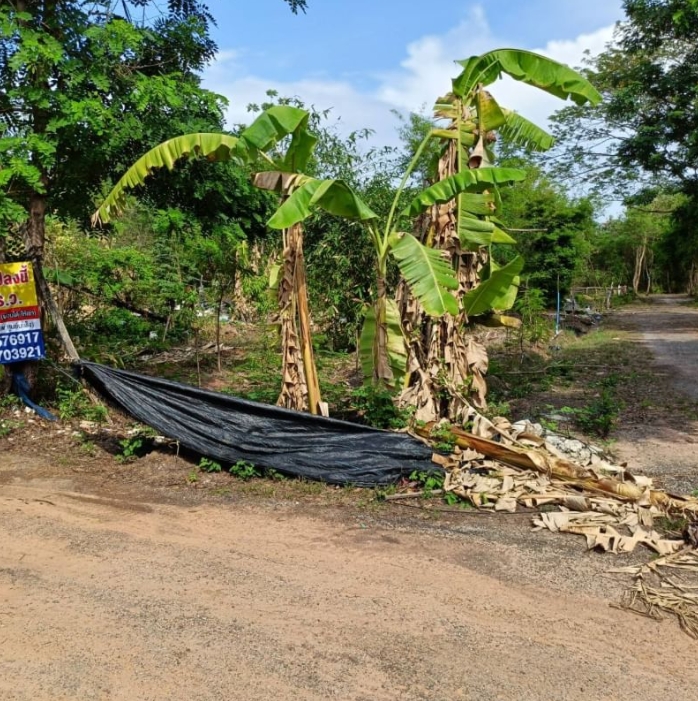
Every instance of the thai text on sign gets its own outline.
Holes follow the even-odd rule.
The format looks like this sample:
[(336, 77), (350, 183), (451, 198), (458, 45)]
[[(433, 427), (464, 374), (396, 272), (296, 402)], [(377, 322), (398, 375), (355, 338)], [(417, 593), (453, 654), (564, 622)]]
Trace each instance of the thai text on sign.
[(45, 357), (45, 348), (41, 325), (41, 318), (31, 262), (0, 264), (0, 365), (30, 360), (37, 360)]

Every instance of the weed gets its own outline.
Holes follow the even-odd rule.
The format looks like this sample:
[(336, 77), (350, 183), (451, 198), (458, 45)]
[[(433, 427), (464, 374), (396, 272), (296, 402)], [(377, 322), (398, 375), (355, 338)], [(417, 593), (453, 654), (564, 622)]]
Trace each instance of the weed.
[(485, 413), (488, 418), (503, 417), (509, 416), (511, 411), (511, 407), (509, 403), (505, 401), (489, 401)]
[(20, 398), (13, 394), (8, 394), (0, 398), (0, 409), (9, 410), (13, 410), (21, 408), (22, 404)]
[(354, 410), (368, 425), (384, 429), (397, 429), (405, 427), (409, 420), (409, 412), (400, 409), (395, 405), (393, 396), (389, 391), (369, 385), (365, 385), (353, 391), (351, 396)]
[(198, 482), (199, 478), (198, 474), (196, 470), (191, 470), (187, 476), (187, 482), (190, 484), (194, 484)]
[(658, 529), (667, 533), (673, 533), (682, 534), (689, 524), (688, 520), (683, 517), (676, 517), (664, 516), (656, 519), (655, 524)]
[(8, 436), (14, 431), (20, 428), (25, 424), (21, 421), (7, 420), (2, 420), (0, 423), (0, 439)]
[(145, 437), (140, 434), (135, 435), (119, 441), (122, 450), (120, 454), (116, 456), (117, 461), (122, 463), (134, 461), (144, 453), (145, 443)]
[(58, 402), (58, 411), (59, 417), (63, 420), (67, 420), (75, 418), (81, 418), (85, 420), (100, 423), (106, 420), (108, 411), (105, 406), (101, 404), (95, 404), (81, 387), (75, 386), (58, 385), (56, 389), (56, 394)]
[(220, 463), (204, 457), (203, 456), (200, 460), (198, 467), (202, 471), (208, 473), (218, 473), (222, 471), (222, 467)]
[(262, 475), (253, 464), (247, 461), (239, 460), (229, 468), (229, 473), (245, 481)]
[(446, 492), (443, 497), (446, 504), (453, 506), (459, 503), (460, 500), (456, 494), (452, 492)]
[(434, 449), (440, 452), (449, 454), (453, 452), (456, 444), (456, 438), (452, 432), (449, 424), (446, 423), (435, 426), (430, 433), (430, 438), (434, 443)]
[(80, 447), (80, 450), (90, 456), (94, 456), (96, 454), (97, 448), (96, 444), (94, 442), (87, 440), (82, 440)]
[(443, 488), (444, 481), (444, 477), (443, 473), (436, 472), (414, 471), (409, 476), (410, 480), (419, 484), (423, 488), (424, 497), (428, 497), (432, 496), (432, 491)]
[(221, 488), (214, 490), (210, 493), (215, 496), (219, 496), (222, 497), (229, 496), (232, 494), (232, 490), (229, 488)]
[(604, 387), (599, 396), (582, 409), (578, 410), (575, 416), (575, 421), (583, 432), (596, 434), (603, 438), (607, 437), (620, 416), (621, 405), (609, 387)]

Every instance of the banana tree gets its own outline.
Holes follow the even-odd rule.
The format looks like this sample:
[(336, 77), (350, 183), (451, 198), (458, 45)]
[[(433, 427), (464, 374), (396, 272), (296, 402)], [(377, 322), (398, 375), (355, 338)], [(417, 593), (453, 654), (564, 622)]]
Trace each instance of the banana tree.
[[(427, 142), (425, 138), (398, 187), (389, 214), (383, 222), (345, 182), (338, 180), (322, 180), (301, 176), (295, 179), (293, 192), (282, 204), (267, 224), (273, 229), (287, 229), (305, 221), (317, 208), (361, 223), (373, 243), (375, 252), (376, 290), (374, 305), (367, 315), (360, 344), (361, 349), (366, 351), (365, 367), (370, 368), (372, 379), (375, 383), (393, 387), (398, 385), (405, 370), (406, 354), (397, 306), (388, 298), (387, 269), (389, 257), (394, 258), (406, 283), (426, 314), (435, 318), (458, 314), (459, 304), (452, 292), (459, 288), (454, 272), (443, 252), (424, 244), (411, 234), (401, 231), (397, 225), (400, 219), (398, 206), (402, 193)], [(515, 169), (487, 168), (453, 178), (443, 186), (456, 195), (478, 188), (515, 181), (524, 178), (524, 173)], [(454, 194), (442, 194), (444, 198)], [(427, 195), (423, 193), (414, 200)]]
[[(220, 133), (196, 133), (173, 138), (153, 148), (128, 169), (93, 216), (93, 224), (106, 223), (123, 211), (128, 191), (144, 183), (149, 175), (161, 168), (173, 169), (177, 163), (186, 158), (201, 156), (211, 161), (234, 161), (247, 165), (261, 161), (281, 173), (283, 182), (293, 183), (292, 175), (304, 169), (313, 150), (316, 140), (307, 130), (309, 114), (304, 110), (289, 106), (273, 106), (265, 111), (237, 137)], [(302, 248), (302, 228), (296, 227), (284, 232), (284, 272), (279, 289), (279, 298), (283, 364), (282, 371), (282, 386), (279, 403), (289, 408), (300, 410), (305, 408), (306, 394), (311, 413), (318, 413), (322, 405), (317, 374), (310, 339), (310, 317), (305, 286), (305, 275)], [(290, 137), (290, 143), (284, 155), (270, 154), (286, 137)], [(267, 188), (272, 176), (262, 174), (255, 179), (258, 186)]]
[(411, 202), (407, 213), (419, 221), (418, 235), (424, 243), (445, 252), (452, 264), (458, 284), (459, 309), (456, 315), (433, 319), (404, 285), (398, 291), (401, 321), (409, 342), (408, 375), (401, 400), (416, 407), (418, 419), (431, 420), (444, 416), (456, 421), (467, 418), (471, 402), (478, 406), (484, 406), (487, 387), (484, 378), (488, 363), (486, 349), (467, 333), (468, 322), (474, 317), (511, 308), (514, 302), (523, 261), (518, 257), (500, 268), (492, 258), (493, 246), (516, 244), (499, 218), (501, 205), (498, 182), (482, 182), (461, 193), (452, 183), (490, 169), (494, 161), (493, 147), (499, 134), (514, 144), (536, 151), (545, 151), (553, 146), (553, 136), (516, 113), (501, 107), (485, 88), (504, 74), (563, 99), (572, 99), (578, 104), (599, 102), (601, 96), (585, 78), (568, 67), (534, 53), (512, 49), (501, 49), (459, 61), (463, 71), (452, 81), (452, 92), (437, 102), (434, 113), (437, 120), (447, 120), (447, 125), (431, 132), (443, 145), (435, 183)]

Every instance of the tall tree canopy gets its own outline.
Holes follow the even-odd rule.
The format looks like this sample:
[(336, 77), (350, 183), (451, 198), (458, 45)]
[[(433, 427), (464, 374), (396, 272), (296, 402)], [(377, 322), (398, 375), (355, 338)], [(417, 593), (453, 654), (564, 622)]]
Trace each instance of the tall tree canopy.
[(556, 134), (561, 140), (561, 150), (557, 154), (568, 175), (592, 182), (607, 193), (614, 183), (621, 194), (628, 194), (628, 181), (634, 181), (636, 189), (664, 182), (683, 190), (695, 189), (698, 182), (698, 0), (626, 0), (623, 4), (627, 20), (618, 24), (613, 42), (606, 50), (588, 61), (587, 73), (604, 95), (604, 101), (598, 106), (569, 107), (556, 114)]
[[(0, 86), (0, 223), (28, 220), (27, 241), (30, 252), (40, 260), (43, 248), (45, 213), (50, 210), (83, 219), (92, 209), (91, 193), (95, 193), (103, 179), (120, 172), (144, 151), (173, 133), (220, 130), (223, 125), (223, 98), (201, 88), (199, 73), (213, 58), (217, 49), (208, 32), (213, 20), (205, 4), (194, 0), (170, 0), (165, 4), (150, 0), (0, 0)], [(294, 12), (305, 9), (305, 0), (284, 0)]]

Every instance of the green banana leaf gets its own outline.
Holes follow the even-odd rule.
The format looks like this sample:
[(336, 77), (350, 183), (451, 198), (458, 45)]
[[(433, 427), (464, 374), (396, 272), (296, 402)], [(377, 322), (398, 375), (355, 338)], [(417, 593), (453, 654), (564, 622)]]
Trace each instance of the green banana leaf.
[(213, 162), (236, 159), (243, 163), (251, 162), (260, 153), (270, 149), (287, 136), (292, 135), (287, 154), (281, 166), (285, 171), (289, 161), (302, 170), (311, 154), (316, 138), (306, 132), (308, 113), (304, 110), (289, 106), (274, 106), (262, 113), (237, 137), (216, 133), (196, 133), (173, 138), (153, 148), (137, 161), (118, 182), (93, 216), (93, 223), (106, 223), (121, 212), (125, 204), (126, 191), (142, 184), (153, 171), (164, 167), (171, 171), (181, 158), (203, 155)]
[(476, 108), (479, 122), (482, 122), (483, 132), (484, 133), (497, 129), (506, 123), (506, 117), (504, 112), (493, 97), (487, 91), (481, 90), (476, 94)]
[[(399, 311), (397, 304), (394, 300), (387, 300), (386, 313), (386, 321), (388, 340), (388, 361), (393, 374), (394, 386), (399, 387), (406, 371), (407, 359), (407, 349), (401, 323)], [(359, 353), (363, 376), (365, 381), (372, 381), (374, 364), (373, 351), (376, 334), (375, 308), (370, 306), (367, 310), (359, 341)]]
[(499, 131), (506, 139), (519, 146), (540, 152), (549, 150), (554, 145), (555, 141), (554, 137), (544, 130), (520, 115), (514, 112), (507, 110), (503, 110), (506, 117), (505, 123), (500, 127)]
[(464, 212), (477, 216), (489, 216), (493, 214), (495, 210), (494, 196), (490, 193), (461, 193), (458, 197), (458, 210)]
[(514, 49), (499, 49), (458, 62), (464, 69), (453, 81), (453, 91), (457, 96), (466, 97), (476, 89), (479, 84), (488, 85), (494, 82), (504, 73), (516, 80), (538, 88), (564, 100), (571, 99), (580, 106), (587, 103), (598, 104), (601, 100), (601, 95), (585, 77), (567, 66), (551, 59), (529, 51)]
[(225, 134), (213, 133), (196, 133), (173, 138), (153, 148), (133, 164), (117, 183), (93, 216), (93, 223), (106, 223), (121, 212), (125, 204), (126, 191), (142, 184), (153, 171), (164, 167), (172, 171), (177, 161), (185, 157), (201, 154), (210, 160), (223, 161), (234, 157), (239, 148), (239, 139)]
[(475, 188), (487, 189), (493, 186), (525, 180), (526, 172), (520, 169), (508, 168), (488, 167), (460, 172), (441, 181), (425, 189), (414, 198), (403, 212), (404, 216), (416, 216), (434, 205), (452, 200), (459, 194)]
[(376, 219), (378, 215), (373, 212), (350, 187), (340, 180), (320, 180), (309, 178), (284, 201), (268, 222), (268, 226), (273, 229), (286, 229), (304, 220), (313, 213), (314, 209), (322, 209), (333, 215), (364, 222)]
[(463, 297), (462, 302), (463, 309), (468, 316), (477, 316), (493, 310), (500, 311), (505, 311), (513, 306), (518, 290), (518, 279), (524, 267), (524, 259), (518, 255), (514, 260), (505, 266), (496, 269), (491, 268), (490, 276)]
[(479, 219), (467, 215), (466, 211), (459, 211), (458, 224), (458, 234), (461, 244), (464, 249), (469, 250), (482, 246), (491, 246), (493, 243), (511, 245), (517, 242), (510, 236), (493, 222)]
[(409, 233), (392, 233), (390, 240), (391, 251), (397, 262), (403, 277), (427, 314), (434, 317), (439, 317), (446, 313), (454, 315), (458, 314), (458, 304), (456, 299), (448, 290), (458, 290), (458, 284), (451, 265), (443, 256), (443, 252), (426, 246)]

